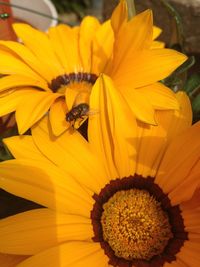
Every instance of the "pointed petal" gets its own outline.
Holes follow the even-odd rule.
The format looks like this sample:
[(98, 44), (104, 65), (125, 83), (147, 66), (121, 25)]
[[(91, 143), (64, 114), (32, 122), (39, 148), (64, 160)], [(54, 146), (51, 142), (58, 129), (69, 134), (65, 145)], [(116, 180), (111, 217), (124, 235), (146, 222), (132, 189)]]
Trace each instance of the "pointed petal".
[[(114, 86), (112, 80), (108, 76), (104, 75), (98, 79), (93, 88), (90, 98), (90, 108), (93, 110), (99, 110), (98, 114), (89, 117), (89, 130), (88, 128), (89, 139), (92, 149), (98, 153), (104, 164), (106, 166), (109, 177), (112, 178), (128, 176), (134, 173), (135, 167), (135, 153), (136, 139), (134, 135), (137, 131), (135, 118), (132, 114), (128, 106)], [(119, 175), (118, 177), (114, 166), (116, 166)]]
[[(199, 182), (199, 161), (200, 141), (199, 137), (200, 127), (200, 123), (196, 123), (182, 134), (178, 136), (172, 141), (167, 150), (160, 166), (158, 174), (155, 181), (162, 187), (164, 192), (169, 194), (170, 199), (173, 204), (178, 204), (189, 199), (194, 192)], [(186, 188), (184, 192), (182, 188)], [(179, 195), (176, 193), (179, 192)]]
[(179, 109), (178, 101), (177, 100), (174, 92), (170, 89), (164, 85), (160, 83), (154, 83), (154, 84), (140, 88), (136, 91), (142, 95), (139, 97), (144, 98), (146, 98), (151, 105), (156, 109), (162, 110), (162, 109), (166, 110), (171, 109)]
[(199, 207), (200, 195), (200, 191), (198, 188), (193, 195), (192, 198), (185, 202), (180, 205), (181, 213), (184, 221), (185, 231), (187, 231), (189, 235), (189, 240), (196, 243), (197, 242), (199, 242), (200, 238), (200, 218)]
[(45, 156), (40, 152), (35, 144), (34, 145), (33, 139), (31, 136), (27, 135), (24, 135), (20, 136), (15, 136), (3, 139), (4, 143), (5, 143), (9, 150), (16, 159), (20, 159), (25, 158), (23, 159), (41, 160), (39, 161), (47, 160)]
[(190, 212), (192, 213), (198, 211), (199, 207), (200, 195), (200, 189), (198, 188), (194, 193), (192, 197), (192, 198), (187, 201), (180, 204), (180, 207), (183, 213), (184, 214)]
[(138, 120), (149, 124), (155, 125), (157, 124), (155, 120), (155, 113), (150, 101), (145, 97), (143, 96), (145, 95), (140, 94), (140, 91), (133, 88), (126, 88), (122, 93), (131, 110), (135, 116)]
[(136, 54), (130, 56), (127, 60), (122, 62), (113, 77), (112, 74), (113, 79), (118, 87), (125, 88), (131, 84), (133, 88), (136, 88), (149, 85), (163, 79), (168, 76), (179, 66), (188, 58), (186, 56), (174, 50), (168, 49), (152, 49), (150, 50), (145, 50), (140, 52), (134, 53)]
[(23, 98), (27, 96), (30, 100), (30, 97), (35, 90), (29, 89), (17, 89), (19, 90), (15, 90), (8, 92), (4, 95), (0, 95), (0, 116), (2, 116), (12, 112), (16, 110), (17, 107)]
[(45, 65), (43, 65), (42, 61), (37, 58), (27, 47), (17, 42), (9, 41), (0, 41), (0, 45), (4, 46), (2, 47), (6, 47), (9, 49), (22, 59), (22, 61), (23, 61), (38, 74), (40, 75), (49, 82), (51, 81), (53, 77), (50, 74), (50, 70), (46, 71)]
[(25, 96), (21, 99), (21, 103), (18, 104), (16, 111), (16, 119), (18, 127), (19, 133), (22, 134), (27, 131), (30, 127), (44, 116), (45, 114), (49, 109), (51, 105), (55, 100), (57, 98), (61, 95), (54, 93), (41, 92), (35, 91), (36, 92), (32, 92), (31, 97), (29, 96)]
[[(186, 173), (183, 173), (183, 177), (185, 175), (186, 177), (184, 181), (173, 190), (169, 193), (169, 198), (171, 199), (171, 203), (175, 205), (181, 203), (190, 199), (193, 195), (196, 189), (199, 187), (200, 183), (200, 178), (199, 180), (200, 172), (200, 162), (199, 158), (198, 161), (194, 156), (192, 169), (187, 177), (185, 174)], [(181, 175), (182, 173), (183, 172), (179, 171), (181, 173), (175, 174), (177, 175)], [(192, 165), (191, 162), (190, 165)]]
[(27, 256), (18, 255), (4, 254), (0, 253), (0, 266), (3, 267), (16, 267), (17, 263), (18, 264), (27, 258)]
[(180, 106), (180, 109), (175, 111), (156, 111), (156, 117), (157, 125), (155, 126), (148, 125), (138, 122), (139, 129), (138, 140), (139, 138), (138, 153), (136, 173), (145, 177), (150, 176), (155, 177), (157, 170), (167, 146), (171, 141), (175, 137), (190, 127), (192, 122), (191, 117), (191, 106), (188, 97), (182, 93), (177, 93), (176, 96)]
[(93, 204), (93, 200), (79, 184), (69, 175), (53, 165), (52, 163), (43, 161), (39, 166), (38, 161), (28, 160), (22, 160), (11, 160), (0, 163), (0, 187), (5, 190), (13, 194), (35, 202), (51, 209), (60, 211), (65, 213), (81, 215), (86, 216), (84, 217), (90, 216), (90, 212)]
[[(59, 54), (58, 58), (60, 59), (62, 51), (63, 51), (64, 55), (67, 60), (62, 59), (64, 60), (61, 61), (64, 67), (65, 72), (69, 73), (74, 72), (83, 71), (80, 60), (78, 44), (79, 32), (79, 27), (75, 27), (71, 28), (68, 26), (63, 24), (59, 24), (61, 25), (56, 26), (57, 36), (59, 36), (59, 39), (63, 48), (62, 49)], [(56, 38), (55, 34), (54, 36), (50, 37), (53, 42), (55, 47), (55, 42), (54, 38)]]
[(68, 56), (65, 49), (65, 46), (67, 42), (67, 35), (63, 35), (61, 29), (60, 25), (59, 25), (55, 27), (50, 27), (48, 30), (48, 36), (49, 38), (56, 55), (57, 55), (59, 61), (63, 68), (64, 68), (65, 72), (68, 72), (68, 67), (69, 63), (68, 60)]
[(64, 73), (64, 70), (60, 64), (54, 52), (50, 41), (48, 38), (47, 34), (44, 33), (34, 28), (27, 24), (19, 23), (14, 23), (13, 27), (18, 37), (22, 39), (23, 43), (34, 53), (39, 60), (43, 62), (43, 64), (46, 68), (45, 69), (49, 71), (53, 74), (54, 78)]
[(153, 40), (154, 40), (162, 33), (162, 29), (158, 27), (154, 26), (153, 27)]
[(160, 49), (165, 47), (165, 43), (163, 42), (157, 41), (153, 41), (151, 47), (151, 49)]
[(195, 267), (199, 265), (200, 259), (199, 246), (198, 244), (198, 248), (196, 247), (191, 249), (190, 247), (191, 243), (190, 241), (185, 241), (183, 246), (178, 254), (176, 254), (177, 259), (178, 259), (186, 265), (186, 266)]
[(80, 26), (79, 41), (79, 50), (82, 64), (84, 72), (91, 72), (92, 56), (92, 44), (93, 38), (100, 25), (99, 21), (94, 17), (88, 16), (86, 16), (82, 21)]
[(93, 154), (89, 148), (88, 142), (76, 131), (75, 132), (67, 131), (58, 137), (53, 136), (49, 126), (47, 118), (43, 118), (35, 127), (32, 128), (32, 134), (34, 141), (37, 146), (46, 157), (60, 168), (64, 170), (66, 174), (68, 174), (73, 177), (80, 183), (88, 188), (94, 192), (98, 193), (101, 188), (107, 184), (108, 180), (106, 176), (105, 171), (101, 163), (96, 156), (96, 150)]
[[(92, 45), (92, 71), (90, 72), (97, 74), (104, 72), (104, 68), (105, 68), (108, 62), (109, 58), (111, 58), (112, 57), (114, 40), (114, 36), (112, 28), (110, 23), (110, 19), (102, 24), (101, 25), (98, 29), (94, 37), (94, 39)], [(103, 39), (103, 43), (102, 45), (102, 41)]]
[(69, 86), (65, 92), (65, 99), (68, 110), (71, 110), (75, 103), (75, 101), (79, 93), (79, 92), (76, 88), (72, 87), (69, 84)]
[(114, 54), (112, 68), (108, 73), (112, 76), (118, 76), (118, 72), (123, 69), (126, 64), (131, 65), (133, 64), (133, 59), (132, 57), (137, 55), (138, 51), (149, 48), (152, 42), (152, 28), (153, 30), (152, 14), (151, 10), (147, 10), (134, 17), (129, 21), (121, 26), (115, 37), (114, 50), (113, 48)]
[(0, 235), (0, 251), (4, 253), (31, 255), (38, 253), (44, 250), (57, 245), (64, 242), (72, 240), (88, 240), (92, 238), (94, 234), (92, 229), (91, 220), (77, 215), (69, 215), (60, 213), (56, 213), (48, 209), (42, 208), (44, 209), (38, 209), (25, 212), (0, 220), (0, 226), (1, 230)]
[(119, 4), (117, 6), (114, 10), (111, 17), (111, 22), (112, 28), (115, 33), (116, 35), (117, 33), (124, 22), (126, 22), (128, 17), (127, 5), (126, 1), (122, 0), (120, 0)]
[(15, 74), (29, 77), (33, 79), (33, 78), (37, 80), (41, 80), (41, 77), (36, 73), (27, 65), (22, 61), (16, 57), (12, 56), (14, 55), (6, 51), (6, 52), (2, 50), (0, 52), (1, 59), (0, 64), (0, 73), (3, 74)]
[[(49, 89), (47, 85), (44, 81), (40, 79), (35, 79), (33, 76), (33, 78), (20, 75), (9, 75), (11, 76), (7, 76), (0, 78), (0, 92), (10, 89), (16, 89), (19, 87), (23, 87), (32, 86), (38, 88), (46, 90), (44, 91), (49, 91)], [(36, 88), (35, 90), (37, 90)]]
[(70, 125), (66, 120), (67, 107), (64, 99), (62, 98), (58, 98), (51, 106), (49, 114), (49, 117), (53, 133), (53, 134), (57, 136), (63, 133)]
[(89, 266), (98, 267), (108, 267), (108, 257), (104, 253), (99, 243), (85, 242), (68, 242), (56, 247), (51, 248), (45, 251), (30, 258), (15, 267), (45, 267), (43, 266), (53, 267), (57, 266), (62, 267), (68, 267), (66, 266), (77, 267)]
[(170, 132), (175, 136), (181, 133), (187, 129), (192, 125), (192, 109), (190, 100), (186, 93), (182, 92), (178, 92), (177, 94), (176, 92), (176, 97), (179, 103), (180, 107), (180, 109), (175, 111), (175, 119), (173, 123), (174, 124), (171, 124)]

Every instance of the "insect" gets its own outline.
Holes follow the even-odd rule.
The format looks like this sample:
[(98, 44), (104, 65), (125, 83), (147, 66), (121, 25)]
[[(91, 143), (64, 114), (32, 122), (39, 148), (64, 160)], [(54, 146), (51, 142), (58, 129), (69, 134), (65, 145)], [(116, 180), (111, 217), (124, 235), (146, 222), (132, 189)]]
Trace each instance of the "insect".
[[(76, 106), (72, 107), (72, 108), (66, 115), (66, 121), (70, 122), (75, 129), (75, 124), (78, 119), (80, 123), (79, 124), (77, 128), (79, 128), (79, 125), (80, 127), (82, 121), (84, 120), (84, 116), (87, 116), (89, 112), (89, 105), (86, 103), (81, 103)], [(79, 120), (80, 119), (82, 120)]]
[(9, 18), (11, 16), (7, 13), (0, 13), (0, 19), (5, 20)]

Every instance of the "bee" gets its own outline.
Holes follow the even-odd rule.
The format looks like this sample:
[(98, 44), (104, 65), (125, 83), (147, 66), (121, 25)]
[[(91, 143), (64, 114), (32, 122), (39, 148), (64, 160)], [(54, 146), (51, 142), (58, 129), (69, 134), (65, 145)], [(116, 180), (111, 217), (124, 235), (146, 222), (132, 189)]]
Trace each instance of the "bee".
[(66, 115), (66, 121), (72, 123), (72, 126), (76, 129), (75, 124), (78, 119), (80, 123), (79, 124), (77, 128), (79, 128), (79, 127), (82, 123), (80, 122), (83, 122), (85, 118), (83, 117), (88, 116), (89, 112), (89, 105), (86, 103), (81, 103), (76, 106), (72, 107), (72, 108)]
[(0, 13), (0, 19), (5, 20), (9, 18), (11, 16), (7, 13)]

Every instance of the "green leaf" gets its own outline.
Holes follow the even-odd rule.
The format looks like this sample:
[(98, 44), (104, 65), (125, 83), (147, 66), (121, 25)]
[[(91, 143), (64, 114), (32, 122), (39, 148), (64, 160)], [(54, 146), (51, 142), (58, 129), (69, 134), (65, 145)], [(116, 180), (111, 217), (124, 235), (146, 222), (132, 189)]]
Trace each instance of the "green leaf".
[(176, 69), (174, 73), (177, 75), (181, 74), (185, 72), (191, 68), (195, 63), (195, 58), (194, 56), (190, 56), (181, 66)]
[(135, 3), (134, 0), (126, 0), (128, 8), (128, 14), (129, 20), (136, 15)]
[(192, 102), (192, 108), (194, 113), (196, 114), (200, 113), (200, 94), (196, 96)]
[(1, 142), (0, 143), (0, 162), (3, 161), (13, 159), (12, 155), (11, 154), (5, 145)]
[(186, 82), (183, 89), (184, 89), (185, 92), (190, 96), (191, 96), (195, 95), (198, 89), (200, 89), (200, 74), (193, 74), (193, 76), (192, 74)]
[(185, 39), (184, 35), (183, 24), (181, 17), (175, 8), (166, 0), (160, 0), (160, 1), (164, 6), (170, 15), (173, 17), (174, 21), (174, 28), (172, 28), (173, 32), (171, 42), (172, 45), (176, 43), (180, 44), (180, 45), (183, 51), (184, 47), (184, 43)]

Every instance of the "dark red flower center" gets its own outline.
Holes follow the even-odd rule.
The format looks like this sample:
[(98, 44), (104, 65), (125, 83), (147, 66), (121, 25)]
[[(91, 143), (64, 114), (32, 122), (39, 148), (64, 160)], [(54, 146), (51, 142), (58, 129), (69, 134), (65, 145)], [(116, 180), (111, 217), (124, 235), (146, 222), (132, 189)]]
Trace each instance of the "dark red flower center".
[(51, 84), (49, 84), (49, 88), (54, 92), (57, 92), (60, 87), (68, 85), (72, 83), (77, 83), (86, 82), (93, 85), (97, 79), (99, 77), (95, 74), (82, 72), (77, 72), (79, 73), (74, 73), (64, 74), (57, 77), (51, 81)]
[(118, 267), (132, 267), (132, 265), (138, 267), (159, 267), (163, 266), (165, 262), (170, 262), (176, 259), (176, 255), (180, 250), (185, 240), (187, 240), (187, 234), (184, 229), (183, 219), (180, 212), (179, 206), (172, 206), (168, 197), (157, 184), (154, 183), (154, 179), (150, 177), (146, 178), (137, 175), (126, 178), (113, 180), (102, 189), (99, 195), (94, 194), (95, 203), (91, 215), (94, 232), (94, 236), (93, 240), (100, 243), (106, 254), (109, 258), (109, 264)]

